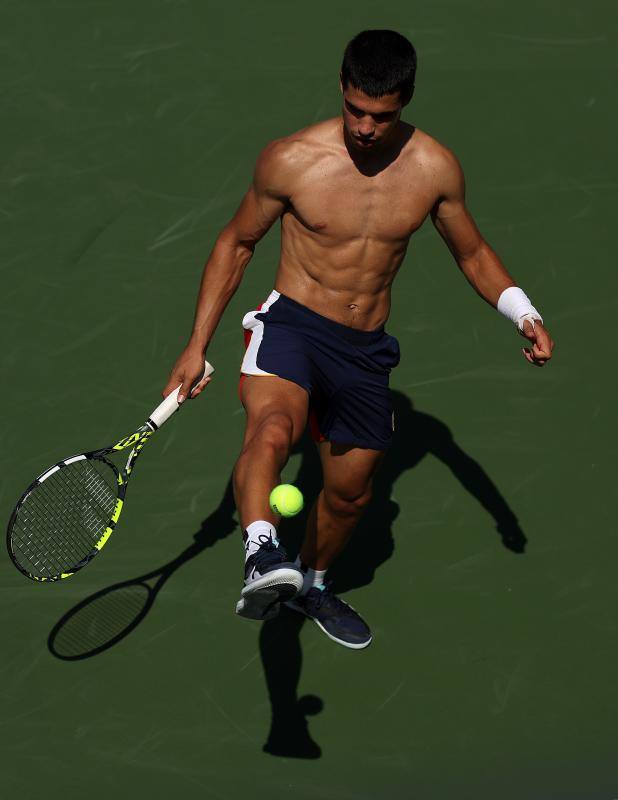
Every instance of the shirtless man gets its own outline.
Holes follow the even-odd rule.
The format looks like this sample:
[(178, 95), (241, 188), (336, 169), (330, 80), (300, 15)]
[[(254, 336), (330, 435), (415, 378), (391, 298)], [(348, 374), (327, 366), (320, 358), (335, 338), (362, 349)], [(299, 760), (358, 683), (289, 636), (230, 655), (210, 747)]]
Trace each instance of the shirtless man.
[[(343, 548), (371, 498), (372, 479), (395, 430), (387, 379), (399, 361), (399, 343), (383, 329), (389, 315), (391, 288), (412, 235), (429, 216), (476, 293), (510, 319), (531, 345), (522, 351), (529, 363), (542, 367), (551, 357), (553, 343), (539, 316), (480, 233), (465, 205), (463, 172), (454, 154), (427, 134), (399, 118), (413, 94), (417, 58), (412, 44), (397, 32), (376, 30), (360, 32), (346, 47), (341, 70), (342, 114), (270, 143), (260, 154), (252, 183), (232, 220), (222, 230), (204, 269), (192, 334), (172, 371), (163, 395), (182, 383), (180, 398), (185, 398), (203, 371), (204, 353), (258, 243), (277, 219), (281, 219), (281, 253), (274, 288), (262, 305), (242, 318), (247, 348), (241, 367), (240, 397), (248, 417), (243, 446), (234, 470), (234, 491), (245, 543), (245, 583), (236, 611), (243, 616), (262, 620), (277, 614), (282, 602), (314, 619), (330, 638), (349, 648), (362, 649), (371, 642), (371, 630), (356, 611), (330, 591), (324, 580), (326, 571)], [(305, 539), (296, 563), (290, 563), (276, 533), (279, 518), (270, 510), (268, 497), (308, 421), (320, 452), (324, 486), (308, 517)], [(191, 394), (197, 397), (210, 379), (205, 378)]]

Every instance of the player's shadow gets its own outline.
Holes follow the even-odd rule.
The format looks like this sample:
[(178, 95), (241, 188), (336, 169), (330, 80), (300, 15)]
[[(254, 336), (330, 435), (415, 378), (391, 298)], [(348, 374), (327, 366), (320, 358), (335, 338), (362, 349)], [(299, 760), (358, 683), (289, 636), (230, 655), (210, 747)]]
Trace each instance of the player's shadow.
[[(394, 549), (392, 525), (399, 512), (399, 506), (391, 497), (394, 484), (403, 472), (414, 467), (429, 453), (444, 463), (465, 488), (491, 515), (503, 545), (515, 553), (524, 553), (526, 540), (514, 513), (481, 465), (462, 450), (445, 424), (431, 415), (415, 410), (410, 399), (401, 392), (392, 391), (396, 425), (396, 435), (374, 481), (373, 498), (345, 551), (329, 571), (334, 590), (340, 593), (371, 583), (377, 568), (392, 556)], [(277, 756), (304, 758), (320, 758), (321, 749), (308, 732), (306, 716), (321, 711), (323, 701), (312, 695), (297, 698), (302, 661), (300, 634), (305, 618), (283, 607), (279, 616), (263, 624), (260, 633), (260, 651), (272, 708), (272, 722), (264, 751)], [(295, 482), (304, 492), (307, 510), (321, 489), (321, 468), (315, 446), (305, 436), (300, 444), (303, 456)], [(285, 521), (281, 526), (280, 535), (291, 555), (297, 553), (304, 534), (305, 514)], [(325, 641), (323, 646), (338, 646)]]
[[(434, 455), (446, 464), (461, 483), (493, 517), (504, 546), (517, 553), (524, 552), (526, 540), (514, 514), (482, 467), (456, 444), (448, 427), (432, 416), (415, 410), (410, 400), (400, 392), (393, 391), (397, 431), (396, 436), (375, 479), (373, 499), (347, 548), (329, 572), (336, 591), (340, 592), (366, 585), (372, 581), (377, 568), (392, 555), (394, 548), (392, 525), (400, 509), (391, 498), (393, 486), (403, 472), (415, 466), (428, 454)], [(219, 505), (203, 522), (192, 543), (166, 564), (141, 576), (114, 584), (90, 595), (67, 611), (52, 628), (48, 638), (48, 648), (55, 657), (65, 660), (80, 660), (94, 656), (116, 645), (135, 629), (152, 609), (158, 593), (177, 569), (238, 529), (230, 477)], [(260, 651), (272, 709), (272, 721), (264, 751), (274, 755), (303, 758), (318, 758), (322, 751), (309, 734), (306, 718), (322, 709), (322, 700), (314, 695), (297, 696), (302, 664), (300, 632), (306, 619), (284, 608), (278, 617), (263, 624), (260, 629)], [(301, 453), (301, 463), (295, 482), (303, 490), (307, 510), (321, 489), (321, 468), (316, 448), (306, 434), (295, 449)], [(307, 514), (283, 522), (280, 534), (292, 557), (299, 550)], [(325, 646), (336, 646), (325, 641)]]

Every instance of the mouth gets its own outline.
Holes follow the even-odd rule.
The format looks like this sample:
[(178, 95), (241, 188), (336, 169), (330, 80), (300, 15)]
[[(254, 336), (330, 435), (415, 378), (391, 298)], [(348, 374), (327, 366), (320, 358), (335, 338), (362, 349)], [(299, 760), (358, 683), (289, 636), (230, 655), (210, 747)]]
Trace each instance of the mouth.
[(369, 147), (373, 146), (376, 142), (378, 140), (374, 139), (362, 139), (359, 137), (354, 136), (354, 138), (357, 143), (358, 144), (362, 147)]

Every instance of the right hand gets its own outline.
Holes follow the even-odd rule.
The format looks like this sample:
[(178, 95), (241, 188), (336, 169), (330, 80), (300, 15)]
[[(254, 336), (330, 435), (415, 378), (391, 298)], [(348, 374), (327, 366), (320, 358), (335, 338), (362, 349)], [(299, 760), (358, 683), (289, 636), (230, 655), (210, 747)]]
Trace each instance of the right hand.
[[(167, 397), (170, 393), (180, 385), (181, 386), (178, 398), (179, 405), (188, 395), (193, 399), (199, 395), (210, 381), (211, 377), (199, 380), (204, 372), (204, 353), (203, 348), (189, 344), (182, 352), (173, 367), (167, 383), (162, 392), (163, 397)], [(195, 389), (191, 392), (193, 385)]]

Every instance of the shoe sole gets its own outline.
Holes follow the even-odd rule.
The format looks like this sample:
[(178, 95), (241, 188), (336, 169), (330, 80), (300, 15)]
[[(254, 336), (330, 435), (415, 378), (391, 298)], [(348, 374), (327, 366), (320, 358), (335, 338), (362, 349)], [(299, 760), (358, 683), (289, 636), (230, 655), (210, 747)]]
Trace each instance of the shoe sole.
[(364, 649), (370, 645), (373, 638), (372, 636), (365, 642), (359, 644), (347, 642), (336, 637), (326, 630), (324, 626), (314, 617), (306, 613), (303, 609), (292, 602), (289, 601), (284, 604), (292, 610), (303, 615), (314, 622), (327, 637), (333, 641), (347, 648), (357, 650)]
[(242, 589), (240, 600), (236, 603), (236, 614), (246, 618), (265, 621), (278, 615), (281, 602), (289, 601), (296, 596), (303, 586), (303, 576), (298, 569), (282, 568), (273, 571), (253, 581)]

